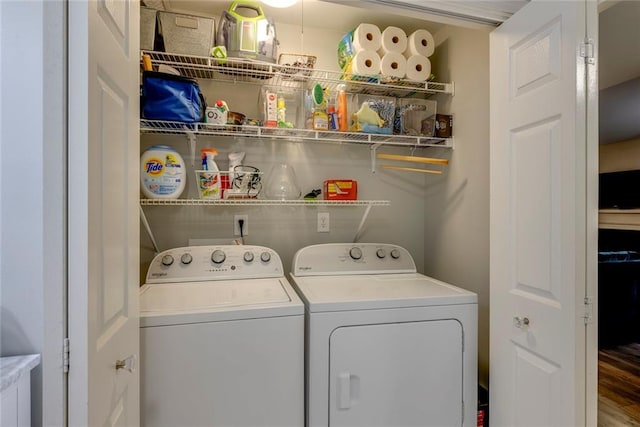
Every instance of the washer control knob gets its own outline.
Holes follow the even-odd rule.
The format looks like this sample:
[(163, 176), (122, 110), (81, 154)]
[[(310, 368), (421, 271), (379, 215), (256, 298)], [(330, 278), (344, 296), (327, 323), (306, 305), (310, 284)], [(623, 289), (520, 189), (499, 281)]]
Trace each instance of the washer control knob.
[(216, 250), (212, 252), (211, 259), (213, 263), (219, 264), (223, 263), (225, 261), (226, 257), (225, 253), (221, 250)]
[(401, 258), (400, 257), (400, 251), (397, 249), (392, 249), (390, 253), (391, 257), (395, 259)]
[(181, 263), (187, 265), (191, 263), (193, 259), (191, 254), (187, 253), (184, 253), (181, 257)]
[(362, 251), (361, 249), (357, 247), (354, 247), (350, 249), (349, 253), (350, 257), (354, 260), (358, 260), (362, 258)]
[(384, 259), (386, 256), (386, 251), (383, 249), (378, 249), (376, 252), (377, 257), (380, 259)]
[(265, 251), (266, 252), (262, 252), (260, 256), (261, 261), (267, 263), (271, 260), (271, 256), (270, 253)]
[(251, 263), (254, 259), (254, 255), (252, 252), (248, 251), (246, 251), (243, 256), (244, 261), (248, 263)]
[(168, 254), (166, 255), (164, 255), (161, 260), (162, 265), (167, 266), (169, 266), (173, 264), (174, 260), (173, 256), (172, 256)]

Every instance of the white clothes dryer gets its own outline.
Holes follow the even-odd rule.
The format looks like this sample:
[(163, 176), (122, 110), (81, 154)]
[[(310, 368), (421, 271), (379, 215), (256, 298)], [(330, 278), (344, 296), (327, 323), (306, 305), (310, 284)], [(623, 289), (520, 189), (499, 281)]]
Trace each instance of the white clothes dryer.
[(284, 275), (281, 259), (275, 251), (261, 246), (198, 246), (173, 249), (158, 254), (151, 263), (144, 286), (140, 289), (141, 373), (141, 419), (144, 426), (235, 426), (239, 427), (278, 426), (302, 427), (304, 423), (304, 306)]
[(394, 244), (325, 244), (306, 247), (295, 253), (291, 275), (292, 283), (305, 303), (306, 333), (306, 418), (308, 427), (334, 427), (475, 426), (477, 421), (477, 295), (418, 273), (411, 255), (403, 248)]

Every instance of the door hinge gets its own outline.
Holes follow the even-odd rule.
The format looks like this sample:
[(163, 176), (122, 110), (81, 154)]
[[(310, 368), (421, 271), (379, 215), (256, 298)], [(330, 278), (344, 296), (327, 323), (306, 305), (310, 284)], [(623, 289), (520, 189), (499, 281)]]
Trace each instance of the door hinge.
[(583, 305), (584, 309), (583, 314), (584, 323), (585, 325), (590, 324), (593, 322), (593, 302), (591, 297), (585, 297), (583, 301)]
[(594, 46), (591, 40), (587, 41), (587, 42), (580, 44), (580, 57), (585, 58), (585, 63), (590, 64), (595, 64)]
[(69, 338), (65, 338), (63, 341), (63, 373), (68, 373), (69, 371)]

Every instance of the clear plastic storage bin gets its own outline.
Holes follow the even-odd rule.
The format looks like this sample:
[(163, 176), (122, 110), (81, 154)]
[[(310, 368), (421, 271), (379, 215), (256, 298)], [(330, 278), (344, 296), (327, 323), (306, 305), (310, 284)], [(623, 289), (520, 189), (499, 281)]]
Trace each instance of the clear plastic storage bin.
[(362, 94), (356, 94), (351, 96), (348, 109), (349, 113), (349, 131), (379, 134), (392, 134), (395, 114), (396, 102), (396, 98), (385, 96)]
[(394, 130), (394, 134), (416, 136), (423, 136), (430, 137), (434, 136), (436, 116), (437, 102), (434, 100), (411, 98), (399, 98), (397, 104), (395, 112)]

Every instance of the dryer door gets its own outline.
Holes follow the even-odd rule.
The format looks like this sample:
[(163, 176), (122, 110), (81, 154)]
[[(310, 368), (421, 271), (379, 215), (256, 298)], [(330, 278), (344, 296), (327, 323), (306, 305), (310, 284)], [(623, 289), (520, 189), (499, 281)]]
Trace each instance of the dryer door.
[(341, 327), (333, 332), (330, 339), (330, 380), (329, 423), (330, 427), (351, 426), (462, 426), (463, 403), (463, 333), (462, 326), (457, 320), (443, 320)]

